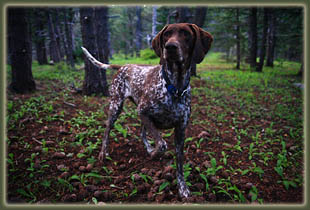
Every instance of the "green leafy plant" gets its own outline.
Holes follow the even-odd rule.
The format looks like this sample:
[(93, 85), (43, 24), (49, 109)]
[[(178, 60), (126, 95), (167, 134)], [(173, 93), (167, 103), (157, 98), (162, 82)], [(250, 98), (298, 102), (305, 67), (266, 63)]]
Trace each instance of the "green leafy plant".
[(15, 169), (14, 158), (14, 154), (13, 153), (9, 153), (8, 156), (7, 160), (8, 164), (12, 167), (8, 170), (11, 172), (13, 172), (17, 169)]
[(251, 143), (249, 146), (249, 160), (252, 160), (253, 156), (253, 152), (258, 149), (254, 148), (254, 143)]
[(207, 177), (202, 173), (200, 173), (199, 176), (204, 180), (205, 184), (206, 191), (209, 191), (209, 185)]
[(221, 166), (217, 166), (216, 160), (215, 158), (211, 158), (211, 166), (212, 167), (208, 168), (207, 167), (206, 174), (210, 176), (211, 175), (213, 175), (214, 176), (218, 170), (222, 169), (224, 167), (220, 165)]
[(148, 181), (153, 182), (153, 180), (151, 176), (143, 174), (144, 173), (139, 173), (139, 175), (144, 181), (144, 182), (148, 183)]
[(204, 140), (204, 138), (200, 138), (199, 140), (195, 142), (196, 146), (197, 149), (198, 147), (198, 150), (201, 146), (201, 144)]
[[(64, 188), (69, 190), (69, 192), (72, 192), (73, 190), (73, 185), (72, 187), (71, 183), (64, 179), (60, 178), (58, 178), (57, 181), (60, 186), (64, 187)], [(71, 178), (68, 180), (72, 180), (75, 178)], [(76, 175), (71, 176), (73, 177)]]
[(123, 128), (123, 126), (119, 124), (115, 123), (114, 127), (118, 132), (122, 133), (123, 137), (126, 138), (127, 136), (127, 129)]
[(166, 187), (170, 185), (171, 184), (167, 181), (165, 182), (163, 182), (160, 186), (158, 191), (160, 192), (164, 190)]
[(247, 201), (243, 194), (238, 188), (236, 185), (234, 185), (230, 187), (229, 186), (228, 190), (233, 191), (234, 191), (238, 194), (234, 194), (234, 199), (240, 202), (245, 203)]
[(24, 189), (20, 188), (16, 190), (17, 192), (18, 193), (26, 197), (32, 199), (28, 202), (30, 203), (32, 203), (36, 202), (37, 198), (35, 194), (31, 193), (33, 192), (31, 191), (29, 186), (30, 186), (32, 185), (28, 185), (26, 186), (27, 190), (27, 191)]
[(27, 158), (23, 161), (26, 162), (30, 162), (30, 165), (27, 169), (27, 171), (30, 171), (29, 177), (32, 178), (34, 175), (35, 168), (34, 167), (34, 160), (37, 155), (39, 155), (39, 153), (32, 153), (30, 157), (31, 158)]
[(228, 156), (223, 150), (221, 153), (223, 157), (223, 158), (221, 159), (226, 167), (227, 164), (227, 160)]
[(138, 191), (136, 187), (135, 187), (129, 195), (130, 197), (136, 195)]
[[(82, 185), (86, 186), (88, 181), (87, 182), (87, 178), (83, 172), (81, 175), (71, 175), (73, 176), (69, 177), (69, 181), (74, 180), (78, 180)], [(61, 182), (68, 182), (65, 180), (63, 181), (63, 180), (59, 178), (58, 181), (61, 180)]]
[(263, 169), (261, 167), (257, 166), (255, 162), (253, 162), (253, 168), (252, 166), (251, 171), (253, 171), (253, 172), (258, 174), (260, 178), (262, 178), (262, 174), (264, 173)]

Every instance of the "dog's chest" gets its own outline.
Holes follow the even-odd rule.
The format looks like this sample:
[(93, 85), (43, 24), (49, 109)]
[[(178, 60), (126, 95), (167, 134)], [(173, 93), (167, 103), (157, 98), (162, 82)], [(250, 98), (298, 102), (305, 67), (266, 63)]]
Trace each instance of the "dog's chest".
[(146, 82), (144, 87), (144, 91), (140, 100), (138, 108), (139, 112), (142, 112), (148, 115), (153, 121), (158, 128), (170, 128), (174, 126), (179, 123), (187, 123), (190, 115), (190, 102), (191, 104), (190, 86), (187, 92), (179, 98), (174, 97), (167, 91), (165, 79), (164, 81), (159, 71), (157, 74), (146, 78)]
[(153, 121), (158, 128), (169, 128), (174, 127), (178, 124), (182, 124), (186, 125), (189, 119), (191, 110), (190, 109), (190, 94), (185, 95), (180, 101), (175, 101), (178, 99), (172, 99), (171, 96), (167, 96), (165, 100), (161, 101), (157, 104), (155, 103), (147, 108), (147, 114)]
[(180, 123), (187, 124), (190, 114), (190, 104), (191, 100), (190, 91), (190, 87), (183, 96), (179, 98), (175, 98), (168, 92), (166, 87), (166, 83), (161, 74), (160, 70), (160, 66), (150, 67), (128, 65), (128, 69), (124, 69), (124, 73), (126, 72), (124, 83), (124, 93), (125, 97), (131, 97), (138, 106), (138, 112), (148, 115), (153, 121), (157, 128), (170, 128), (175, 126), (176, 124)]

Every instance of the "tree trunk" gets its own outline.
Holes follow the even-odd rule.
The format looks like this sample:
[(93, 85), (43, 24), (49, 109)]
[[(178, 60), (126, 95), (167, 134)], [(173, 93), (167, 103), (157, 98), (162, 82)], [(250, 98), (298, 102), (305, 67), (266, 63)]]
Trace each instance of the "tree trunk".
[(166, 24), (171, 24), (172, 23), (172, 19), (171, 21), (172, 17), (176, 18), (177, 12), (176, 10), (171, 11), (171, 9), (169, 9), (169, 13), (167, 17), (167, 21)]
[(248, 30), (249, 36), (249, 61), (251, 69), (256, 67), (257, 47), (257, 8), (252, 8), (250, 9), (249, 20), (249, 32)]
[(192, 16), (190, 14), (189, 8), (187, 7), (177, 7), (176, 10), (177, 10), (175, 18), (177, 23), (182, 23), (191, 22), (190, 19)]
[(8, 12), (9, 42), (9, 46), (11, 49), (11, 58), (12, 76), (12, 80), (9, 88), (13, 91), (17, 93), (25, 93), (33, 91), (36, 89), (35, 81), (34, 81), (32, 73), (32, 54), (30, 38), (27, 19), (26, 14), (26, 9), (22, 8), (9, 8)]
[[(58, 29), (59, 27), (60, 36), (60, 40), (62, 44), (64, 52), (64, 54), (62, 58), (63, 60), (65, 56), (66, 58), (66, 62), (68, 66), (69, 64), (68, 57), (69, 51), (68, 53), (67, 39), (65, 38), (66, 34), (65, 28), (64, 30), (66, 23), (65, 25), (65, 21), (64, 21), (59, 25)], [(63, 15), (66, 8), (62, 8), (57, 10), (57, 11), (60, 15), (61, 12)], [(64, 18), (65, 20), (65, 17)]]
[(55, 63), (56, 63), (60, 62), (61, 58), (61, 57), (58, 45), (56, 40), (56, 36), (57, 36), (55, 32), (54, 26), (52, 18), (52, 15), (50, 9), (46, 10), (46, 15), (48, 19), (48, 28), (50, 41), (49, 43), (50, 59)]
[[(196, 7), (195, 12), (193, 23), (200, 27), (204, 27), (203, 26), (205, 19), (207, 11), (207, 7)], [(192, 63), (191, 66), (191, 76), (197, 76), (197, 70), (196, 63)]]
[[(88, 61), (87, 57), (84, 57), (85, 67), (85, 76), (83, 86), (83, 93), (87, 95), (96, 94), (102, 94), (105, 96), (109, 96), (108, 88), (105, 71), (99, 69)], [(82, 7), (80, 10), (80, 18), (83, 46), (97, 59), (99, 54), (97, 46), (95, 26), (95, 13), (93, 8)]]
[(59, 20), (60, 8), (57, 8), (52, 10), (54, 15), (54, 21), (53, 21), (56, 37), (57, 46), (59, 49), (61, 60), (65, 59), (64, 58), (65, 52), (65, 44), (63, 44), (63, 34), (65, 33), (62, 33), (60, 21)]
[(237, 53), (237, 58), (236, 69), (240, 69), (240, 62), (241, 58), (240, 45), (241, 40), (240, 35), (240, 19), (239, 8), (236, 8), (236, 45), (237, 49), (235, 50), (237, 50), (236, 55)]
[(137, 18), (136, 27), (136, 56), (139, 57), (140, 57), (140, 51), (142, 48), (142, 20), (141, 16), (142, 10), (141, 6), (137, 6), (136, 9), (136, 14)]
[(263, 34), (261, 46), (259, 62), (256, 68), (257, 73), (258, 72), (262, 72), (263, 68), (264, 62), (266, 51), (266, 42), (267, 38), (268, 22), (269, 9), (268, 8), (264, 8), (263, 26)]
[(152, 9), (152, 27), (151, 42), (156, 35), (157, 33), (156, 26), (157, 28), (157, 8), (158, 8), (157, 6), (153, 6)]
[(275, 11), (274, 9), (270, 9), (270, 14), (269, 18), (270, 18), (268, 29), (268, 42), (267, 57), (266, 66), (273, 67), (274, 55), (275, 48), (276, 42), (276, 18)]
[(196, 7), (195, 12), (193, 23), (200, 27), (203, 27), (207, 11), (207, 7)]
[[(72, 49), (75, 50), (77, 46), (76, 45), (75, 41), (74, 41), (76, 36), (73, 30), (73, 26), (75, 25), (76, 21), (80, 21), (75, 19), (77, 18), (74, 17), (77, 17), (79, 13), (79, 8), (75, 8), (73, 9), (72, 10), (72, 16), (71, 25), (72, 29), (71, 27), (72, 31)], [(75, 57), (74, 58), (75, 60)]]
[(66, 37), (67, 51), (66, 60), (69, 65), (74, 69), (74, 65), (73, 50), (72, 30), (72, 25), (73, 13), (72, 8), (67, 9), (66, 7), (64, 10), (64, 19), (65, 31)]
[(39, 65), (49, 64), (48, 63), (45, 42), (45, 18), (44, 13), (42, 13), (42, 9), (34, 9), (34, 13), (35, 17), (33, 18), (35, 30), (34, 35), (34, 41), (36, 52), (37, 58)]
[(127, 42), (128, 49), (124, 50), (128, 52), (124, 52), (129, 54), (130, 52), (130, 57), (133, 57), (134, 55), (134, 42), (133, 44), (134, 36), (134, 13), (133, 8), (127, 8), (127, 12), (128, 20), (127, 24), (128, 30), (128, 37), (125, 37), (125, 42)]
[(97, 43), (99, 54), (99, 60), (104, 63), (108, 63), (109, 61), (109, 52), (110, 54), (109, 46), (109, 42), (108, 44), (109, 38), (108, 17), (108, 7), (100, 7), (95, 9), (96, 26), (97, 34), (98, 34), (97, 39)]

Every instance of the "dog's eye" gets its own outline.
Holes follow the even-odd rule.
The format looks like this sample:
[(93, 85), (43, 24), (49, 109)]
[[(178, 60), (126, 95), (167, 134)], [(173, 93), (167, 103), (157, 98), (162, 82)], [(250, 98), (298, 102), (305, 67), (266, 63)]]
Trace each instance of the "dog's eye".
[(164, 37), (168, 37), (171, 36), (172, 32), (170, 31), (165, 31), (164, 33)]
[(186, 38), (190, 38), (191, 36), (190, 32), (189, 32), (185, 30), (181, 32), (183, 33), (183, 34)]

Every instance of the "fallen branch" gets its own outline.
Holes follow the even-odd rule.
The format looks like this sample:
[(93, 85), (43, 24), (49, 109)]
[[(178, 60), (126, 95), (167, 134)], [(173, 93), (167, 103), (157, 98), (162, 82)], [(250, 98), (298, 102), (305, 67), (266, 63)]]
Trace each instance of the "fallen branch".
[(76, 108), (76, 105), (65, 101), (63, 103), (72, 107)]
[(30, 118), (26, 118), (20, 121), (19, 123), (19, 127), (26, 122), (33, 120), (33, 119), (31, 116)]
[(39, 141), (33, 137), (32, 136), (32, 140), (33, 140), (41, 145), (43, 144), (43, 143)]
[(111, 187), (109, 188), (114, 188), (118, 189), (123, 190), (126, 188), (124, 187), (119, 187), (113, 184), (109, 186)]

